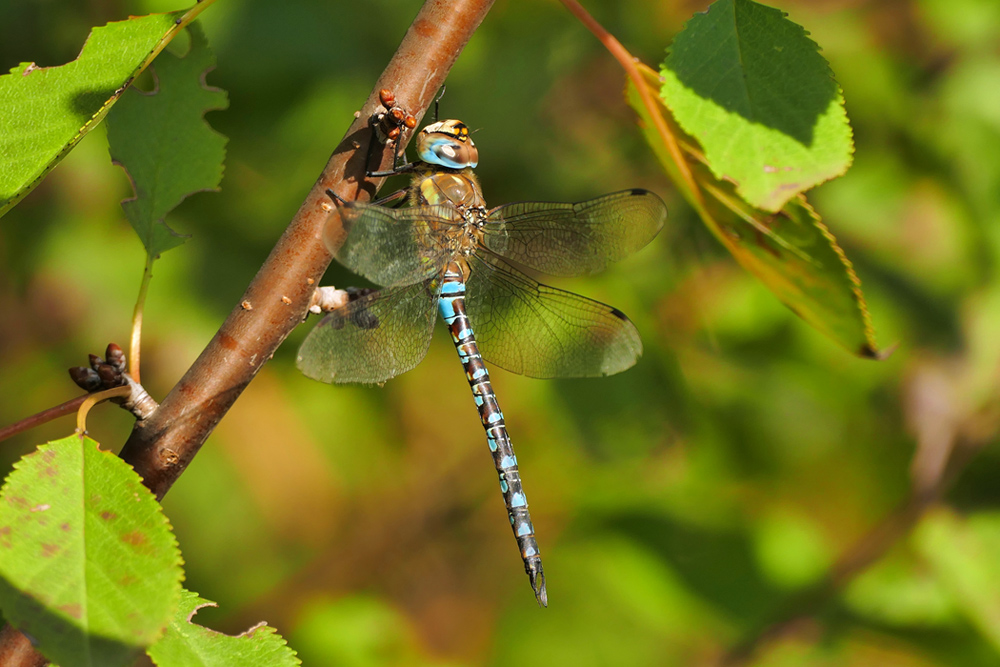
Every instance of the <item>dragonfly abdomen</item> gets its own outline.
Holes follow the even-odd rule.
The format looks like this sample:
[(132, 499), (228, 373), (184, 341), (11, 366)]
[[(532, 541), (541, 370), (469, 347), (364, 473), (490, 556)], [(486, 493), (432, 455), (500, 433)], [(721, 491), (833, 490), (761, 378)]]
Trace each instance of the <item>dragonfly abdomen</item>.
[(448, 327), (472, 390), (481, 421), (486, 431), (487, 440), (498, 476), (508, 515), (531, 585), (540, 604), (547, 607), (547, 596), (541, 559), (518, 469), (516, 456), (495, 394), (493, 389), (465, 308), (465, 291), (464, 272), (454, 262), (445, 270), (439, 301), (439, 310)]

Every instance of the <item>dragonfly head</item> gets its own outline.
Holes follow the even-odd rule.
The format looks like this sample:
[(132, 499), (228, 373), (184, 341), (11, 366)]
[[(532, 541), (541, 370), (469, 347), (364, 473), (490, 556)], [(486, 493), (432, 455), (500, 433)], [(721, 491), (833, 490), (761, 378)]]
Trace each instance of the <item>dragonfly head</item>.
[(452, 169), (475, 168), (478, 164), (478, 151), (473, 142), (468, 127), (459, 120), (450, 119), (437, 122), (423, 128), (416, 138), (417, 154), (423, 162)]

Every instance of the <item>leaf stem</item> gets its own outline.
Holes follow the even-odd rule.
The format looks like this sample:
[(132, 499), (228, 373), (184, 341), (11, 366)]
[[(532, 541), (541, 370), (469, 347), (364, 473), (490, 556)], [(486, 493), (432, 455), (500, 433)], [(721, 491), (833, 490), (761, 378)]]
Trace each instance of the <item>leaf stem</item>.
[(694, 200), (699, 203), (704, 200), (676, 139), (657, 109), (657, 102), (653, 98), (639, 70), (638, 61), (631, 53), (575, 0), (560, 0), (565, 7), (589, 29), (621, 65), (633, 83), (644, 105), (647, 109), (662, 140), (665, 144)]
[(143, 275), (133, 314), (128, 362), (129, 374), (136, 383), (141, 383), (140, 376), (140, 358), (141, 338), (144, 308), (148, 288), (152, 275), (152, 267), (154, 259), (151, 255), (147, 253)]
[(63, 416), (75, 413), (90, 395), (84, 394), (61, 404), (47, 409), (23, 419), (6, 427), (0, 429), (0, 441)]
[(88, 414), (92, 407), (101, 402), (118, 397), (128, 397), (132, 392), (132, 387), (128, 384), (90, 394), (84, 399), (77, 412), (77, 432), (80, 434), (86, 434), (86, 419)]

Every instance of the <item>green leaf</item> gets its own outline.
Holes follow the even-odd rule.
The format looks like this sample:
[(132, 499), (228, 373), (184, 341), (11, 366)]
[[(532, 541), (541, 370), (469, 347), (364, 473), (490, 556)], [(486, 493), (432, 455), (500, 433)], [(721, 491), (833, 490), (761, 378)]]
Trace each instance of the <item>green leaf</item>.
[(192, 618), (200, 608), (207, 606), (217, 606), (212, 602), (202, 599), (195, 593), (185, 590), (182, 594), (181, 603), (163, 638), (148, 649), (148, 654), (156, 664), (162, 667), (184, 666), (190, 667), (290, 667), (301, 664), (294, 652), (274, 629), (262, 623), (255, 626), (239, 636), (231, 636), (191, 623)]
[[(852, 265), (832, 234), (801, 195), (785, 203), (776, 214), (748, 205), (738, 194), (732, 182), (716, 178), (707, 167), (705, 158), (695, 146), (696, 142), (679, 128), (668, 110), (654, 94), (656, 105), (652, 110), (644, 105), (638, 91), (630, 80), (627, 91), (627, 100), (643, 121), (645, 135), (668, 175), (676, 182), (681, 192), (699, 214), (705, 224), (741, 265), (761, 280), (781, 301), (806, 322), (855, 354), (871, 358), (879, 357), (865, 301)], [(667, 146), (668, 138), (660, 135), (657, 120), (679, 145), (684, 165), (678, 165)], [(658, 81), (656, 73), (641, 65), (647, 91), (652, 92)], [(682, 167), (691, 173), (695, 191), (683, 176)]]
[(51, 169), (100, 121), (129, 85), (186, 24), (212, 2), (203, 2), (188, 10), (133, 18), (94, 29), (76, 60), (61, 66), (40, 68), (33, 63), (22, 63), (0, 78), (0, 175), (0, 217), (32, 190)]
[(191, 44), (187, 56), (179, 57), (169, 52), (163, 53), (152, 67), (156, 82), (156, 90), (148, 95), (134, 88), (127, 91), (108, 117), (108, 138), (112, 160), (123, 167), (131, 179), (136, 196), (122, 202), (126, 215), (151, 257), (182, 244), (185, 238), (175, 233), (164, 222), (165, 215), (193, 192), (217, 189), (222, 177), (226, 138), (212, 129), (204, 119), (206, 111), (225, 109), (228, 105), (226, 92), (204, 86), (204, 75), (215, 66), (215, 58), (198, 23), (189, 25)]
[(0, 492), (0, 606), (9, 622), (35, 639), (42, 654), (64, 667), (125, 665), (160, 635), (176, 607), (182, 576), (180, 553), (159, 504), (134, 471), (115, 454), (100, 450), (94, 440), (77, 435), (45, 444), (19, 461)]
[(704, 13), (696, 15), (676, 37), (662, 68), (662, 95), (679, 125), (702, 145), (710, 169), (717, 178), (735, 181), (739, 194), (757, 208), (775, 212), (797, 194), (845, 172), (852, 160), (853, 143), (841, 92), (826, 61), (801, 27), (785, 18), (784, 13), (748, 0), (718, 0)]
[(965, 614), (995, 646), (1000, 649), (1000, 512), (976, 514), (966, 519), (943, 509), (929, 514), (920, 525), (915, 535), (918, 548), (944, 586), (952, 592), (958, 605)]

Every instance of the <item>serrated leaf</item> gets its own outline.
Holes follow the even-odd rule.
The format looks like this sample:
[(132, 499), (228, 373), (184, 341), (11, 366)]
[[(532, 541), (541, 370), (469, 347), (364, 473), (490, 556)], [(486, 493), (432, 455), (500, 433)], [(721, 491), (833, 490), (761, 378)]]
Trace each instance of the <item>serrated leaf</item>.
[(238, 636), (230, 636), (193, 623), (192, 619), (199, 609), (206, 606), (217, 606), (212, 602), (201, 598), (195, 593), (185, 590), (176, 614), (162, 639), (148, 649), (147, 654), (159, 667), (173, 667), (179, 665), (186, 667), (291, 667), (302, 664), (275, 629), (261, 623)]
[(0, 78), (0, 199), (0, 217), (32, 190), (51, 169), (100, 121), (129, 85), (186, 24), (201, 12), (211, 2), (204, 2), (187, 10), (134, 18), (93, 29), (76, 60), (61, 66), (39, 67), (33, 63), (22, 63)]
[(204, 74), (215, 66), (215, 58), (200, 27), (195, 22), (189, 26), (192, 45), (184, 58), (165, 51), (152, 66), (157, 89), (148, 94), (133, 88), (127, 91), (108, 117), (108, 139), (112, 160), (123, 167), (131, 179), (136, 197), (121, 202), (127, 217), (152, 258), (182, 243), (186, 238), (175, 233), (164, 222), (165, 216), (187, 196), (199, 191), (217, 190), (222, 177), (226, 138), (212, 129), (203, 117), (207, 111), (224, 109), (229, 105), (225, 91), (204, 86)]
[[(643, 121), (645, 136), (665, 169), (711, 231), (742, 266), (756, 276), (787, 306), (804, 320), (855, 354), (871, 358), (879, 357), (860, 283), (851, 264), (831, 233), (801, 194), (789, 201), (775, 214), (755, 208), (740, 198), (732, 182), (717, 179), (706, 166), (706, 159), (696, 147), (696, 142), (679, 128), (666, 107), (654, 94), (660, 78), (647, 66), (640, 66), (647, 89), (657, 104), (652, 111), (644, 105), (632, 81), (628, 81), (627, 100)], [(679, 144), (685, 167), (692, 175), (694, 192), (657, 129), (657, 120), (661, 121)]]
[(127, 664), (162, 632), (177, 604), (182, 576), (180, 552), (159, 504), (130, 466), (112, 453), (99, 450), (96, 442), (86, 437), (72, 436), (43, 445), (19, 461), (0, 492), (0, 605), (7, 620), (35, 639), (42, 654), (64, 667), (110, 667)]
[(788, 20), (781, 11), (747, 0), (717, 0), (707, 11), (692, 18), (674, 40), (662, 68), (662, 96), (680, 126), (700, 143), (714, 176), (735, 182), (740, 195), (755, 207), (777, 213), (788, 200), (818, 184), (844, 173), (852, 162), (853, 142), (841, 92), (827, 63), (803, 28)]
[(957, 604), (965, 614), (995, 646), (1000, 649), (1000, 514), (995, 512), (979, 514), (964, 518), (942, 509), (930, 513), (923, 521), (916, 532), (915, 537), (919, 550), (944, 586), (951, 591)]

